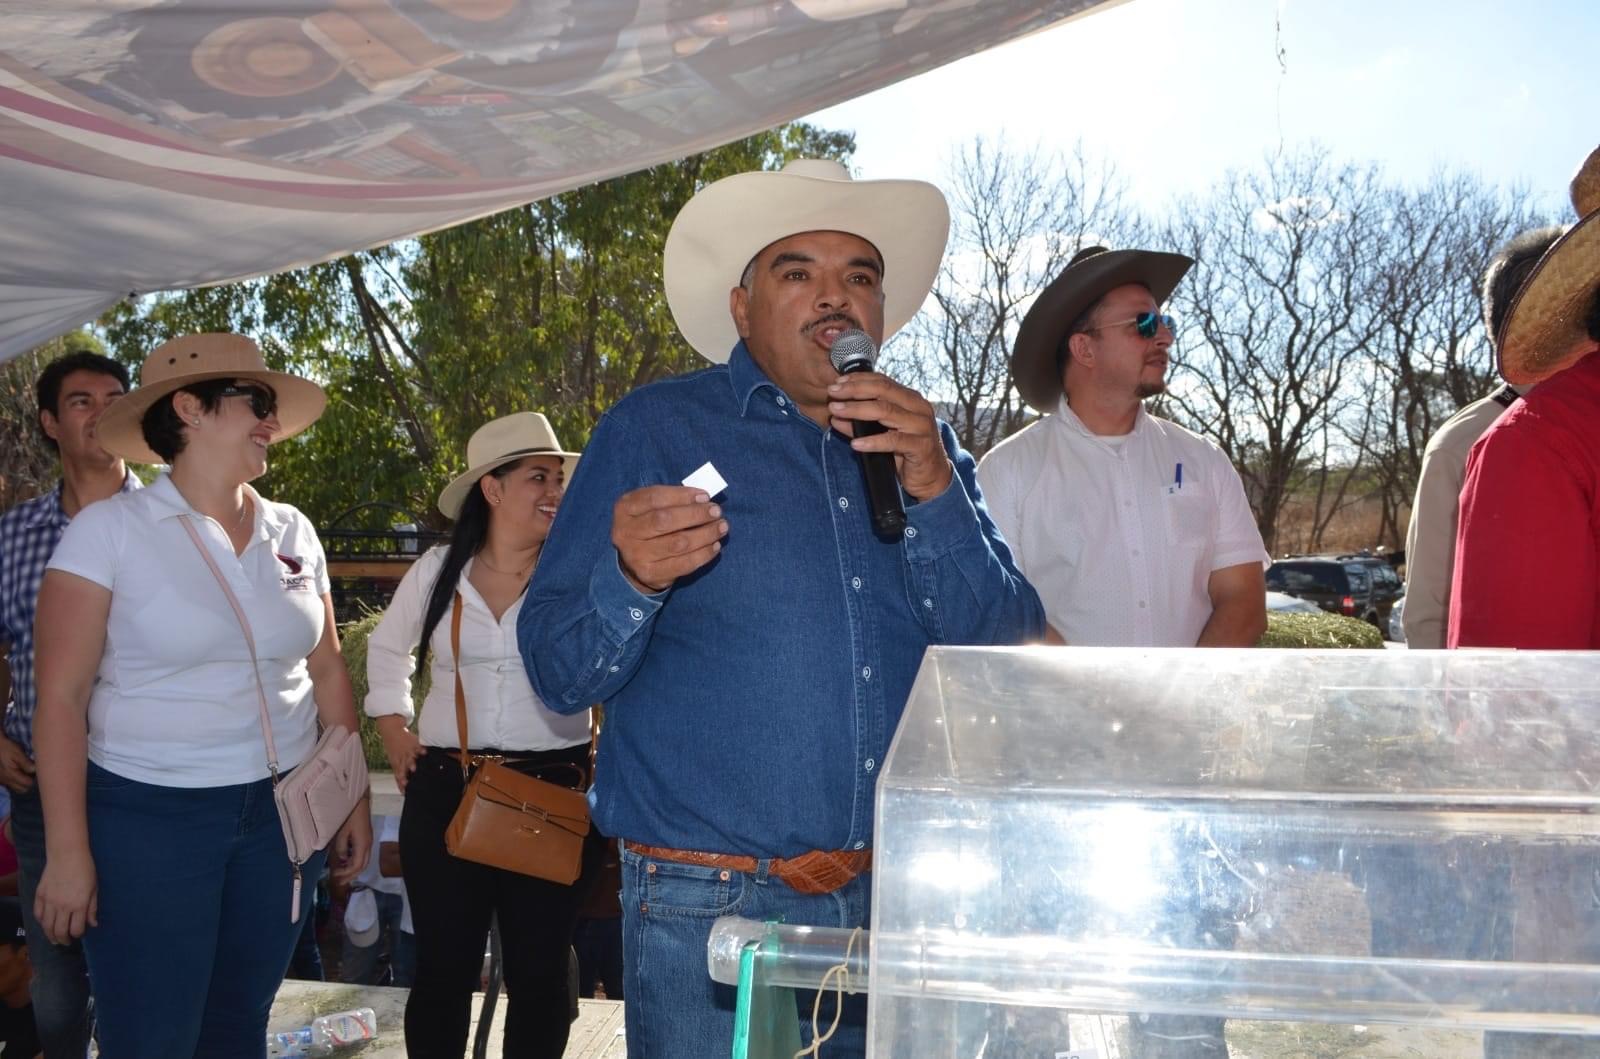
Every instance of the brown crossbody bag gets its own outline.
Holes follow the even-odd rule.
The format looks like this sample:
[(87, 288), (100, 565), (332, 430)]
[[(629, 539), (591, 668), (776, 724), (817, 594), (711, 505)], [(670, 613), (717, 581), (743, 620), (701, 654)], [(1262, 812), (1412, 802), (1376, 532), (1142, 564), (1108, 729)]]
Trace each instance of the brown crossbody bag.
[[(459, 590), (453, 600), (451, 625), (456, 713), (462, 773), (467, 782), (460, 804), (445, 832), (446, 851), (459, 858), (567, 885), (574, 883), (581, 873), (583, 846), (591, 826), (585, 792), (588, 776), (580, 765), (554, 765), (550, 768), (570, 768), (578, 781), (574, 789), (525, 775), (493, 757), (479, 758), (475, 763), (469, 751), (465, 696), (460, 671), (460, 632), (463, 604)], [(593, 760), (593, 741), (591, 737), (591, 767)]]

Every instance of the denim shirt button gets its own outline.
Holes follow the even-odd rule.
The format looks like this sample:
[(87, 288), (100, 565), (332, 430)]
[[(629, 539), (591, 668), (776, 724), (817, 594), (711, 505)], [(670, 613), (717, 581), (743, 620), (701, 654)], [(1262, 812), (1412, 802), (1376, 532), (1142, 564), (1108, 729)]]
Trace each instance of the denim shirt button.
[(848, 498), (840, 497), (838, 500), (838, 505), (842, 510), (848, 508), (849, 504)]
[(865, 846), (865, 841), (859, 841), (855, 842), (853, 848), (856, 850), (862, 850)]
[(786, 398), (780, 394), (776, 398), (776, 402), (779, 407), (785, 407), (787, 403)]
[(640, 608), (630, 608), (629, 615), (635, 621), (641, 621), (644, 615)]
[(923, 598), (922, 604), (925, 609), (933, 609), (933, 602), (931, 598)]
[(862, 583), (861, 579), (858, 575), (857, 577), (852, 577), (851, 584), (854, 589), (859, 591)]
[(918, 532), (915, 526), (907, 526), (904, 531), (904, 534), (907, 539), (914, 539), (917, 535)]
[(861, 673), (863, 680), (870, 681), (872, 674), (872, 670), (870, 666), (864, 666)]
[(873, 771), (875, 767), (875, 760), (870, 758), (865, 761), (864, 766), (865, 771), (869, 772), (869, 773)]

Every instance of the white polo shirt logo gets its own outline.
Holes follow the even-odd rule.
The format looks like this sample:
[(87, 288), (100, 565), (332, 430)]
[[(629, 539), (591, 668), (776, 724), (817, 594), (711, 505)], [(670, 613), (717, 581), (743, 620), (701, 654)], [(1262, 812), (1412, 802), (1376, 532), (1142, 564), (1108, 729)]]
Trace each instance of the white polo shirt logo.
[(303, 591), (309, 589), (309, 577), (303, 573), (304, 562), (298, 558), (280, 553), (275, 553), (277, 558), (289, 572), (279, 580), (285, 591)]

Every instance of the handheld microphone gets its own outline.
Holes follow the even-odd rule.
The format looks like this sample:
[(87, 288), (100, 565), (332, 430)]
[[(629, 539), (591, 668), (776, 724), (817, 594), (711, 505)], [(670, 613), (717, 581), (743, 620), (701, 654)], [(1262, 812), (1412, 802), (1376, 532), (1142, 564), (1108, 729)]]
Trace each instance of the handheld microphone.
[[(881, 539), (892, 542), (900, 539), (907, 524), (893, 454), (885, 452), (857, 452), (869, 500), (874, 531)], [(860, 329), (850, 329), (838, 335), (830, 347), (830, 361), (839, 374), (873, 371), (878, 351), (872, 339)], [(852, 420), (854, 436), (860, 437), (883, 433), (887, 428), (875, 421)]]

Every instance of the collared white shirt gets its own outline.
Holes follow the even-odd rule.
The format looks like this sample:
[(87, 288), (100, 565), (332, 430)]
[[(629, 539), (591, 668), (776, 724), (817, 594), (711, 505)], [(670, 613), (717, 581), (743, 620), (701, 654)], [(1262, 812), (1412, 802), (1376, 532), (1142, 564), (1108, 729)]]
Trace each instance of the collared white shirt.
[(1213, 571), (1248, 562), (1270, 563), (1237, 473), (1219, 447), (1182, 427), (1139, 410), (1131, 433), (1110, 439), (1093, 434), (1062, 399), (1055, 412), (1001, 443), (979, 464), (978, 477), (986, 503), (1025, 575), (1039, 593), (1051, 625), (1074, 645), (1193, 646), (1213, 612), (1207, 584)]
[[(469, 741), (472, 747), (525, 751), (559, 749), (589, 742), (589, 711), (564, 716), (547, 709), (532, 689), (517, 645), (517, 619), (526, 595), (520, 596), (497, 620), (469, 579), (474, 560), (470, 559), (456, 583), (464, 601), (461, 628), (462, 661), (461, 672), (468, 722)], [(423, 554), (406, 573), (368, 643), (367, 669), (369, 690), (364, 706), (368, 716), (403, 715), (409, 723), (413, 716), (411, 682), (427, 602), (445, 560), (446, 546), (438, 546)], [(431, 635), (429, 655), (431, 683), (421, 713), (417, 736), (426, 747), (459, 748), (454, 696), (454, 653), (451, 646), (450, 613), (447, 609)]]
[(69, 522), (48, 566), (82, 577), (112, 592), (105, 646), (88, 711), (88, 758), (109, 771), (140, 782), (187, 789), (249, 783), (269, 776), (255, 682), (248, 645), (224, 593), (177, 518), (186, 513), (235, 593), (251, 625), (281, 769), (288, 770), (308, 756), (315, 743), (317, 713), (306, 658), (322, 637), (328, 581), (324, 551), (309, 520), (292, 506), (267, 501), (246, 486), (254, 502), (251, 538), (237, 557), (222, 525), (192, 509), (165, 473), (149, 487), (89, 504)]

